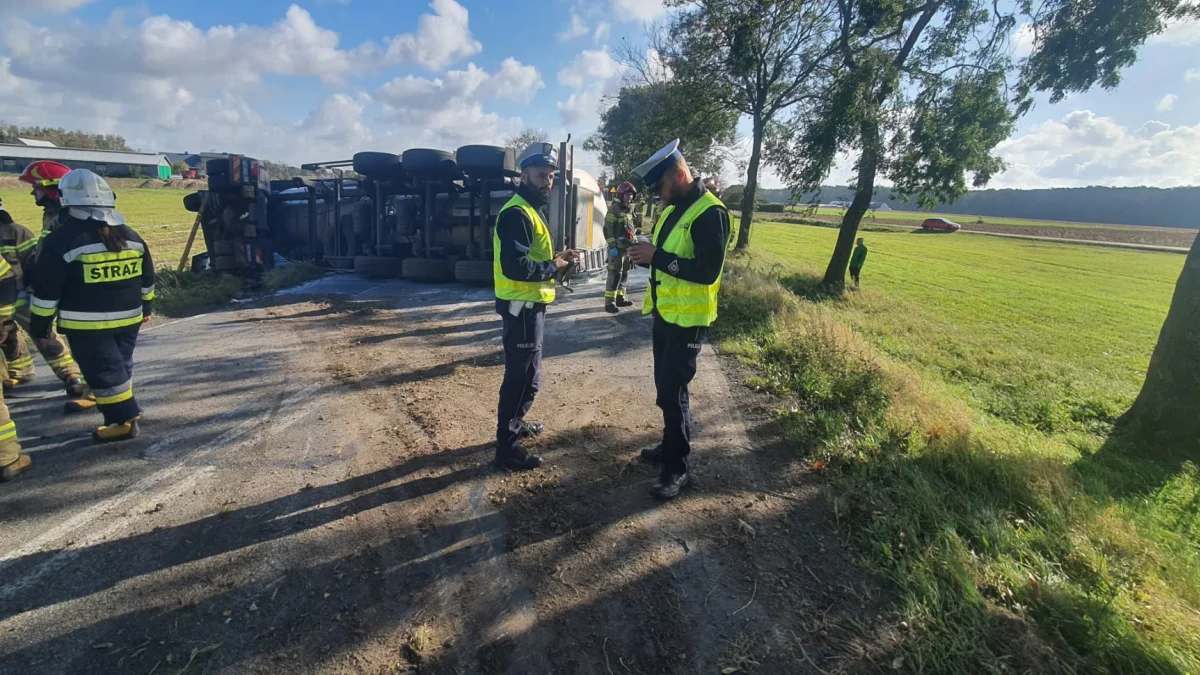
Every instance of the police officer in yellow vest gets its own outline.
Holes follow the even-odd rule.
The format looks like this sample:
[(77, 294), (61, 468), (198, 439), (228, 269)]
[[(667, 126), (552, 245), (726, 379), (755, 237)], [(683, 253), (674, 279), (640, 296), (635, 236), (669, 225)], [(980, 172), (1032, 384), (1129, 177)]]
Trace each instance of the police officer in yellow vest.
[(499, 395), (496, 454), (496, 465), (511, 471), (531, 470), (541, 465), (541, 457), (525, 452), (521, 439), (542, 434), (543, 426), (525, 419), (541, 384), (542, 347), (546, 306), (555, 300), (555, 274), (579, 257), (571, 249), (555, 255), (551, 238), (544, 214), (558, 167), (557, 151), (551, 143), (535, 143), (526, 148), (517, 159), (522, 176), (516, 193), (498, 214), (493, 238), (496, 309), (503, 319), (502, 341), (505, 353), (505, 372)]
[(633, 263), (650, 267), (650, 286), (645, 295), (643, 314), (653, 314), (654, 373), (658, 405), (662, 410), (665, 425), (660, 445), (642, 451), (643, 460), (663, 464), (659, 480), (650, 493), (661, 499), (671, 499), (690, 483), (687, 458), (691, 451), (691, 415), (688, 387), (697, 372), (697, 358), (710, 327), (717, 316), (718, 295), (730, 232), (730, 216), (724, 204), (706, 188), (703, 181), (694, 178), (678, 148), (678, 138), (633, 170), (647, 184), (648, 194), (657, 194), (664, 206), (652, 233), (651, 243), (638, 243), (628, 250)]

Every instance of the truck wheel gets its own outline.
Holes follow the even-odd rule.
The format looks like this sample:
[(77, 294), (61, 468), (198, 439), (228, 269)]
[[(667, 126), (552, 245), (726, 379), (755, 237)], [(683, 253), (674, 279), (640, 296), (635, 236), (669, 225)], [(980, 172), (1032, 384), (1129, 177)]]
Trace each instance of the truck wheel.
[(493, 263), (489, 261), (461, 260), (455, 266), (454, 273), (455, 279), (464, 284), (490, 287), (494, 285), (494, 276)]
[(401, 157), (395, 154), (382, 152), (359, 152), (353, 156), (353, 168), (355, 172), (367, 176), (373, 176), (393, 172), (401, 163)]
[(453, 153), (436, 149), (416, 148), (407, 150), (403, 153), (402, 160), (403, 167), (407, 171), (422, 171), (447, 169), (452, 170), (457, 167)]
[(481, 145), (468, 145), (457, 149), (456, 158), (458, 168), (474, 178), (484, 179), (520, 175), (516, 168), (516, 159), (514, 150), (497, 146)]
[(237, 260), (233, 256), (223, 255), (218, 255), (214, 260), (212, 264), (213, 268), (218, 271), (232, 271), (237, 270), (241, 267)]
[(393, 278), (397, 276), (398, 268), (398, 260), (394, 258), (378, 256), (355, 256), (354, 261), (354, 270), (356, 274), (368, 278)]
[(218, 241), (213, 243), (213, 253), (217, 256), (227, 256), (231, 257), (236, 255), (238, 246), (235, 242), (227, 241)]
[(407, 258), (403, 260), (401, 271), (401, 277), (407, 280), (426, 282), (443, 282), (448, 281), (452, 278), (445, 259), (413, 258)]

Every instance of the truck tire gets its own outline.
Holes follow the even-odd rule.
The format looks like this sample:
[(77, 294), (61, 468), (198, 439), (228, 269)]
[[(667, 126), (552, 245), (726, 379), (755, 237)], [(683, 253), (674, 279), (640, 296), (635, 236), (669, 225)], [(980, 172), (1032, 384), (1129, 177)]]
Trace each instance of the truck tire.
[(497, 146), (481, 145), (468, 145), (457, 149), (456, 158), (458, 168), (473, 178), (485, 179), (520, 175), (516, 168), (516, 156), (514, 150)]
[(401, 157), (393, 153), (377, 152), (358, 152), (353, 157), (353, 168), (355, 172), (367, 176), (376, 176), (393, 172), (401, 165)]
[(188, 211), (194, 213), (198, 213), (203, 202), (203, 192), (195, 192), (184, 197), (183, 202), (184, 208)]
[(402, 158), (402, 165), (405, 172), (416, 177), (431, 180), (452, 180), (461, 177), (461, 172), (458, 167), (453, 153), (441, 150), (416, 148), (405, 151)]
[(489, 261), (461, 260), (455, 265), (454, 274), (456, 281), (469, 285), (490, 287), (494, 285), (494, 276), (493, 263)]
[(423, 282), (445, 282), (451, 279), (451, 272), (444, 259), (415, 258), (407, 258), (403, 260), (401, 271), (401, 277), (407, 280)]
[(213, 243), (213, 253), (219, 257), (227, 256), (231, 257), (236, 255), (238, 244), (230, 241), (218, 241)]
[(240, 265), (234, 256), (218, 255), (213, 261), (212, 266), (215, 270), (224, 272), (238, 270)]
[(399, 262), (396, 258), (377, 256), (355, 256), (353, 264), (355, 273), (366, 278), (393, 278), (397, 276)]

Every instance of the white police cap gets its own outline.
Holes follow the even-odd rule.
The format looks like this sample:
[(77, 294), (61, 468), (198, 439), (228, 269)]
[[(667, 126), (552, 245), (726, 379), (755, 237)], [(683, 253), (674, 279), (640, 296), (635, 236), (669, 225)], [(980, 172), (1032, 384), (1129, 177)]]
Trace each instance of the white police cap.
[(533, 143), (525, 148), (518, 158), (518, 166), (521, 171), (527, 168), (534, 166), (545, 166), (558, 169), (558, 152), (556, 147), (550, 143)]
[(680, 141), (677, 137), (659, 150), (645, 162), (636, 167), (633, 171), (648, 187), (653, 188), (661, 181), (667, 170), (675, 166), (682, 157), (678, 148)]

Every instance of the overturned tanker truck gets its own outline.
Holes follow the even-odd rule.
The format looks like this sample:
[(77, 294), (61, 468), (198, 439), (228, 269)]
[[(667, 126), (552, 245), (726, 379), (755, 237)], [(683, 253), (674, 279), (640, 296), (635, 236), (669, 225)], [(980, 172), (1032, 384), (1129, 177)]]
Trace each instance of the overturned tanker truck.
[[(431, 149), (411, 149), (399, 154), (361, 151), (348, 160), (304, 164), (304, 171), (327, 173), (333, 177), (271, 180), (257, 160), (239, 156), (208, 161), (209, 189), (185, 197), (185, 208), (198, 213), (208, 253), (192, 258), (193, 272), (210, 268), (223, 272), (250, 274), (274, 266), (276, 253), (286, 259), (311, 261), (373, 277), (397, 277), (424, 282), (458, 282), (489, 286), (493, 281), (493, 230), (497, 213), (513, 195), (519, 174), (513, 149), (470, 144), (453, 152)], [(607, 261), (603, 224), (607, 208), (598, 185), (587, 173), (573, 169), (573, 148), (568, 141), (560, 145), (561, 170), (549, 203), (547, 224), (556, 249), (574, 248), (582, 254), (571, 278), (599, 275)]]

